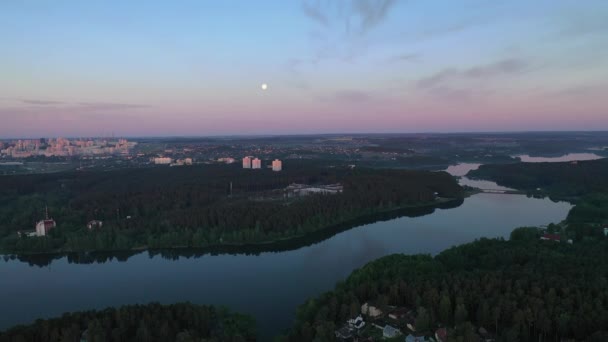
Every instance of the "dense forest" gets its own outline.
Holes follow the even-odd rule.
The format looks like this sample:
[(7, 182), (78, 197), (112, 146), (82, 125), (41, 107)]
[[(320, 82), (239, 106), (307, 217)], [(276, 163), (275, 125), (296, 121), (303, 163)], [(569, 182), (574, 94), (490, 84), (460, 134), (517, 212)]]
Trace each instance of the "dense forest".
[(469, 172), (468, 177), (492, 180), (501, 185), (526, 191), (531, 194), (548, 195), (554, 198), (564, 198), (568, 199), (590, 194), (595, 192), (602, 193), (608, 193), (608, 158), (598, 160), (555, 163), (528, 163), (494, 164), (482, 165), (476, 170)]
[[(551, 224), (545, 229), (534, 227), (519, 228), (513, 231), (509, 241), (498, 239), (484, 239), (449, 249), (434, 257), (423, 255), (394, 255), (379, 259), (352, 273), (346, 281), (337, 285), (336, 289), (306, 303), (299, 308), (293, 329), (282, 340), (289, 341), (312, 340), (326, 341), (335, 339), (334, 331), (360, 312), (362, 303), (373, 303), (384, 312), (390, 312), (391, 308), (409, 308), (415, 315), (413, 322), (417, 334), (432, 336), (438, 327), (447, 328), (449, 341), (478, 341), (482, 332), (499, 341), (558, 341), (568, 339), (596, 341), (608, 341), (608, 240), (603, 227), (608, 228), (608, 160), (571, 163), (524, 163), (482, 166), (478, 171), (471, 172), (469, 176), (495, 180), (500, 184), (558, 198), (567, 198), (576, 204), (562, 223)], [(406, 331), (405, 322), (386, 319), (386, 315), (376, 320), (380, 326), (388, 322)], [(561, 242), (540, 240), (545, 233), (555, 234)]]
[[(334, 331), (348, 319), (358, 314), (363, 303), (372, 302), (387, 313), (389, 306), (413, 308), (416, 314), (415, 323), (417, 333), (432, 336), (437, 327), (448, 327), (449, 341), (478, 341), (478, 328), (482, 327), (499, 341), (557, 341), (565, 339), (604, 341), (608, 340), (608, 265), (603, 261), (608, 260), (608, 241), (604, 237), (573, 244), (538, 241), (538, 228), (521, 228), (514, 231), (509, 241), (498, 239), (483, 239), (447, 250), (434, 257), (423, 255), (393, 255), (379, 259), (352, 273), (350, 277), (333, 291), (309, 301), (300, 307), (297, 313), (297, 321), (289, 335), (281, 339), (287, 341), (330, 341), (335, 339)], [(396, 326), (404, 323), (390, 322)]]
[[(299, 236), (370, 214), (414, 205), (432, 205), (439, 202), (436, 198), (462, 198), (462, 189), (450, 175), (444, 172), (334, 168), (303, 164), (298, 167), (278, 173), (267, 170), (246, 170), (234, 165), (210, 165), (186, 167), (160, 167), (102, 172), (92, 171), (0, 177), (0, 251), (12, 253), (66, 251), (121, 250), (139, 248), (184, 247), (200, 247), (233, 244), (250, 244), (273, 241)], [(317, 184), (341, 183), (344, 190), (340, 194), (286, 197), (282, 189), (292, 183)], [(46, 205), (57, 226), (47, 237), (19, 237), (17, 232), (34, 228), (35, 222), (42, 219)], [(89, 230), (85, 225), (92, 220), (103, 221), (103, 228)]]
[(243, 315), (229, 312), (225, 309), (184, 303), (168, 305), (161, 305), (156, 303), (145, 305), (136, 305), (93, 311), (66, 313), (62, 317), (37, 321), (31, 325), (14, 327), (6, 331), (0, 333), (0, 342), (73, 341), (103, 342), (108, 341), (183, 341), (255, 341), (255, 324), (253, 318)]

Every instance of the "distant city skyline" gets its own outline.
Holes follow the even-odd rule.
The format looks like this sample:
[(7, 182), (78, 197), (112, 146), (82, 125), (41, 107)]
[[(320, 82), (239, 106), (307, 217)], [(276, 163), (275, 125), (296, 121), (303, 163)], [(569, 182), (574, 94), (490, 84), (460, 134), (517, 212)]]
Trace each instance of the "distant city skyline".
[(372, 136), (382, 136), (435, 135), (467, 135), (492, 134), (490, 135), (513, 134), (522, 134), (537, 133), (541, 134), (560, 133), (608, 133), (608, 130), (599, 129), (579, 130), (562, 130), (549, 129), (545, 130), (515, 130), (493, 131), (430, 131), (408, 132), (338, 132), (316, 133), (280, 133), (274, 134), (270, 133), (248, 134), (224, 134), (178, 135), (123, 135), (114, 137), (106, 135), (75, 136), (61, 135), (31, 136), (27, 135), (11, 137), (0, 137), (0, 142), (16, 142), (20, 140), (53, 139), (63, 138), (72, 140), (81, 139), (108, 139), (112, 140), (125, 139), (144, 139), (148, 138), (159, 139), (187, 139), (191, 138), (196, 139), (203, 139), (207, 138), (214, 139), (246, 139), (250, 138), (254, 139), (280, 137), (296, 137), (300, 136), (304, 137), (325, 136), (329, 137)]
[(159, 2), (155, 1), (8, 1), (0, 3), (2, 53), (0, 64), (0, 139), (48, 137), (114, 136), (129, 137), (154, 136), (209, 136), (378, 133), (556, 131), (608, 130), (608, 19), (608, 2), (596, 0), (582, 2), (549, 0), (497, 2), (465, 0), (459, 2), (379, 0), (325, 1), (320, 0), (288, 1)]

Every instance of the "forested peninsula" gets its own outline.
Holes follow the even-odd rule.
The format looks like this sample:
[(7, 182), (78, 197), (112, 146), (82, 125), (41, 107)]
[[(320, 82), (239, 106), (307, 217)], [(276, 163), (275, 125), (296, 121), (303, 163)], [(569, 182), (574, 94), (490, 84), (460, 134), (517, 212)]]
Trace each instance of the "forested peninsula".
[[(539, 240), (538, 228), (521, 228), (513, 232), (509, 241), (498, 239), (483, 239), (447, 250), (434, 257), (426, 255), (393, 255), (379, 259), (354, 272), (334, 290), (304, 304), (297, 310), (297, 321), (289, 335), (282, 338), (283, 341), (328, 341), (337, 340), (335, 333), (347, 320), (360, 314), (365, 302), (379, 309), (382, 315), (372, 319), (368, 316), (366, 329), (357, 333), (363, 338), (381, 336), (383, 332), (370, 324), (389, 325), (417, 336), (434, 336), (439, 329), (445, 329), (449, 341), (479, 341), (481, 330), (485, 336), (500, 341), (550, 341), (568, 339), (602, 341), (608, 340), (608, 265), (608, 241), (603, 237), (571, 244)], [(406, 318), (391, 318), (391, 312), (406, 312)], [(407, 323), (416, 330), (411, 331)]]
[[(502, 185), (527, 191), (531, 194), (566, 199), (575, 204), (564, 221), (544, 227), (526, 227), (515, 229), (508, 240), (483, 238), (471, 243), (451, 248), (433, 257), (426, 255), (392, 255), (377, 260), (353, 272), (346, 281), (338, 284), (334, 290), (304, 304), (297, 310), (297, 319), (291, 331), (279, 340), (284, 341), (318, 340), (323, 341), (340, 340), (347, 336), (364, 340), (393, 336), (393, 340), (402, 340), (405, 334), (409, 340), (425, 341), (432, 337), (440, 341), (554, 341), (567, 340), (608, 341), (608, 160), (584, 162), (554, 163), (523, 163), (482, 166), (468, 176), (493, 180)], [(350, 320), (361, 314), (367, 325), (356, 325)]]
[[(0, 177), (0, 253), (32, 253), (126, 250), (154, 248), (194, 248), (230, 245), (270, 243), (302, 236), (370, 215), (410, 207), (437, 205), (463, 197), (463, 190), (452, 176), (444, 172), (397, 170), (360, 169), (345, 167), (323, 167), (315, 165), (302, 164), (278, 173), (267, 170), (249, 170), (230, 165), (209, 165), (171, 168), (163, 167), (128, 169), (113, 171), (88, 171)], [(35, 223), (45, 217), (45, 207), (56, 225), (46, 236), (28, 236), (21, 232), (34, 229)], [(293, 184), (312, 186), (334, 185), (340, 191), (293, 195), (286, 188)]]
[(494, 181), (500, 185), (525, 191), (532, 195), (548, 195), (553, 198), (571, 200), (594, 193), (608, 193), (608, 158), (598, 159), (599, 160), (563, 162), (493, 164), (482, 165), (476, 170), (471, 170), (466, 177)]

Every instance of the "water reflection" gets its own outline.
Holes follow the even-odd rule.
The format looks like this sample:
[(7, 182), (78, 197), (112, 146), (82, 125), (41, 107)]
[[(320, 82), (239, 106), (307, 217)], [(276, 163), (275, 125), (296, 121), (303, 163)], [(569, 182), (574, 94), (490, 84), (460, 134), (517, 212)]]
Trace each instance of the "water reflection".
[(435, 254), (452, 246), (472, 241), (480, 237), (508, 237), (513, 228), (520, 226), (542, 225), (563, 220), (571, 206), (567, 203), (516, 195), (476, 194), (450, 209), (433, 208), (394, 218), (389, 215), (369, 220), (385, 219), (383, 221), (338, 229), (329, 237), (323, 236), (291, 246), (285, 245), (234, 253), (228, 250), (204, 251), (167, 250), (143, 252), (75, 254), (77, 255), (16, 258), (0, 263), (0, 329), (41, 318), (59, 316), (64, 312), (94, 309), (155, 301), (166, 303), (185, 301), (201, 304), (223, 305), (237, 311), (252, 315), (256, 318), (261, 340), (269, 340), (292, 324), (297, 307), (307, 299), (334, 288), (336, 282), (343, 280), (354, 270), (377, 258), (394, 253), (418, 254), (423, 253)]
[[(270, 340), (292, 324), (297, 307), (305, 301), (333, 288), (337, 282), (343, 280), (354, 270), (377, 258), (394, 253), (416, 254), (421, 253), (435, 254), (453, 246), (472, 241), (480, 237), (508, 237), (513, 228), (520, 226), (542, 225), (563, 220), (571, 206), (567, 203), (516, 195), (478, 194), (462, 200), (433, 207), (413, 208), (379, 214), (333, 227), (305, 237), (274, 244), (219, 248), (134, 251), (107, 253), (75, 253), (64, 255), (4, 256), (0, 269), (0, 329), (41, 318), (58, 316), (65, 312), (94, 309), (155, 301), (166, 303), (185, 301), (201, 304), (223, 305), (256, 318), (260, 340)], [(460, 164), (449, 168), (448, 172), (461, 177), (459, 182), (466, 184), (466, 173), (480, 165), (476, 164)]]

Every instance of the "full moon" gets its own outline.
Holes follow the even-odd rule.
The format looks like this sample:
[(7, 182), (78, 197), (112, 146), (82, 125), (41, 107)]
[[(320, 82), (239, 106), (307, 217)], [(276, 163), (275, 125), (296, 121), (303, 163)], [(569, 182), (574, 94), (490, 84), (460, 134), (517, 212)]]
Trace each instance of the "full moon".
[(261, 89), (263, 90), (267, 90), (268, 86), (266, 83), (262, 83), (264, 84), (261, 84)]

